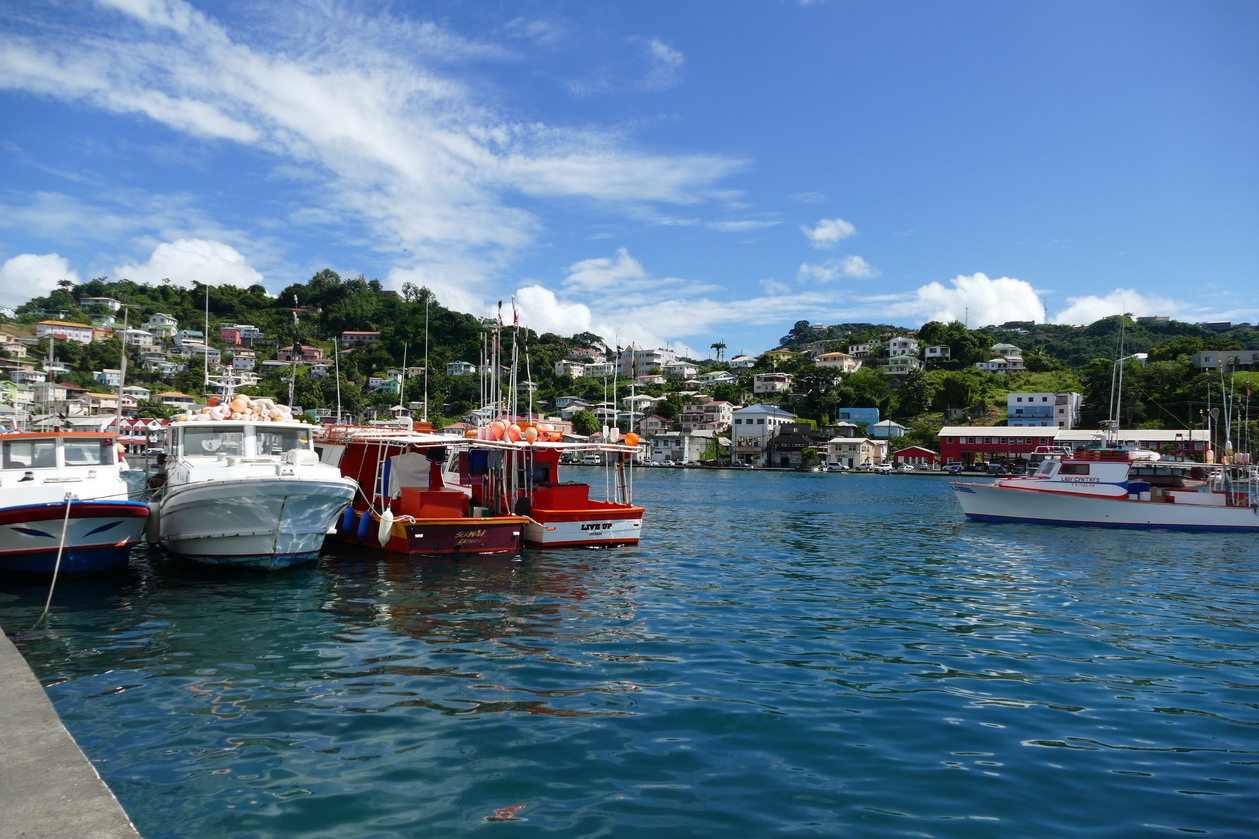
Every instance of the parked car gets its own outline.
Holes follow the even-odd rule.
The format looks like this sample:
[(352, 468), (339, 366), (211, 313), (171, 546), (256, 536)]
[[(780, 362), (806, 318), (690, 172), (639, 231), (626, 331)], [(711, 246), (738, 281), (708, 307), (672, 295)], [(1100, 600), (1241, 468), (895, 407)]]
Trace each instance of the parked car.
[(882, 474), (891, 474), (894, 468), (892, 464), (888, 463), (878, 463), (873, 468), (874, 472)]
[(841, 462), (829, 462), (826, 467), (827, 471), (832, 472), (843, 472), (848, 471), (848, 466)]
[(901, 473), (908, 473), (913, 471), (914, 467), (910, 464), (906, 462), (898, 462), (893, 466), (894, 471)]
[(956, 462), (952, 462), (944, 465), (943, 470), (945, 472), (952, 475), (958, 475), (963, 471), (964, 467), (962, 463)]
[(987, 473), (991, 475), (998, 476), (1007, 474), (1007, 470), (1004, 464), (997, 462), (988, 463)]

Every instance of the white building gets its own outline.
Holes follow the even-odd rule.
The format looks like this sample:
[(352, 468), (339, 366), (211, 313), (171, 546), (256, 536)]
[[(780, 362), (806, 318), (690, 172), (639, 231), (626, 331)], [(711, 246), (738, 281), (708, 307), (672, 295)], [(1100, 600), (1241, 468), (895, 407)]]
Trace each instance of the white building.
[(764, 373), (753, 376), (753, 394), (758, 395), (780, 395), (789, 393), (792, 381), (792, 375), (785, 373)]
[(477, 369), (476, 365), (463, 361), (449, 362), (446, 366), (446, 374), (452, 376), (472, 375), (476, 373)]
[(1025, 370), (1023, 358), (1018, 355), (996, 357), (987, 361), (976, 362), (973, 366), (978, 369), (997, 374), (1004, 374), (1010, 372), (1021, 372)]
[(667, 375), (677, 375), (685, 378), (697, 375), (699, 371), (699, 366), (691, 362), (681, 361), (677, 361), (666, 364), (661, 367), (661, 372)]
[(144, 326), (144, 329), (151, 333), (155, 338), (164, 339), (173, 337), (178, 329), (178, 323), (176, 319), (169, 315), (161, 313), (154, 313), (148, 320)]
[(35, 338), (40, 339), (50, 336), (60, 340), (67, 340), (85, 344), (92, 343), (95, 334), (103, 331), (88, 324), (53, 320), (37, 322), (35, 330)]
[(93, 371), (93, 379), (109, 387), (117, 388), (122, 384), (122, 373), (120, 369), (115, 369), (107, 368), (101, 370)]
[(773, 405), (755, 404), (733, 411), (731, 430), (733, 450), (733, 457), (740, 462), (758, 466), (765, 465), (768, 445), (783, 425), (797, 421), (797, 416)]
[(616, 362), (617, 375), (622, 378), (633, 378), (651, 372), (658, 372), (668, 365), (677, 361), (677, 355), (674, 351), (660, 348), (654, 349), (636, 349), (631, 347), (621, 352)]
[(819, 367), (837, 369), (844, 373), (852, 373), (861, 367), (862, 362), (847, 353), (838, 352), (828, 352), (817, 355), (814, 359), (814, 364)]
[(886, 345), (886, 351), (888, 356), (895, 356), (904, 355), (915, 356), (919, 355), (921, 345), (916, 339), (900, 336), (889, 340)]
[(702, 459), (714, 437), (714, 432), (705, 430), (687, 431), (663, 431), (652, 436), (650, 442), (650, 460), (657, 463), (668, 461), (679, 463), (697, 462)]
[(1011, 393), (1007, 395), (1007, 427), (1055, 427), (1061, 429), (1075, 429), (1079, 424), (1083, 398), (1081, 394), (1074, 392), (1047, 392), (1043, 393)]
[(883, 369), (886, 374), (901, 376), (923, 368), (923, 362), (916, 355), (895, 355), (887, 359)]
[(123, 334), (123, 343), (129, 346), (149, 347), (154, 345), (155, 340), (153, 334), (145, 329), (132, 328), (126, 330)]

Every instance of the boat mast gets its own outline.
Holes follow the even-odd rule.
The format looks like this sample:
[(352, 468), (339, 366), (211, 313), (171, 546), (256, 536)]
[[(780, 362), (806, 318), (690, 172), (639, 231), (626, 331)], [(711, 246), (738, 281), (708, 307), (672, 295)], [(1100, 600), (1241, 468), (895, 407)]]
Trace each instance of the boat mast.
[(127, 363), (127, 347), (126, 336), (128, 325), (128, 307), (124, 303), (123, 308), (124, 314), (124, 327), (121, 338), (120, 351), (120, 379), (119, 383), (115, 419), (115, 424), (120, 435), (122, 430), (123, 401), (123, 390), (125, 386)]
[(428, 422), (428, 400), (429, 396), (428, 387), (429, 343), (429, 306), (432, 294), (430, 290), (426, 289), (425, 302), (425, 334), (424, 357), (423, 400), (423, 413), (422, 418), (424, 422)]

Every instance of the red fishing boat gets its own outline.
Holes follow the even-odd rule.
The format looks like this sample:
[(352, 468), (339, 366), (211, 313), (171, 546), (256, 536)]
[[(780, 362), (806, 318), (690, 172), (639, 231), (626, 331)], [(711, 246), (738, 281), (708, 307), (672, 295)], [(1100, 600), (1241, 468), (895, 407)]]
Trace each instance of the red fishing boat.
[(429, 433), (373, 428), (341, 428), (331, 429), (318, 446), (323, 462), (337, 464), (343, 475), (357, 480), (362, 490), (342, 517), (336, 532), (329, 537), (337, 542), (412, 556), (449, 556), (515, 554), (521, 552), (527, 517), (513, 513), (506, 505), (508, 496), (501, 490), (502, 468), (471, 471), (468, 455), (469, 441)]

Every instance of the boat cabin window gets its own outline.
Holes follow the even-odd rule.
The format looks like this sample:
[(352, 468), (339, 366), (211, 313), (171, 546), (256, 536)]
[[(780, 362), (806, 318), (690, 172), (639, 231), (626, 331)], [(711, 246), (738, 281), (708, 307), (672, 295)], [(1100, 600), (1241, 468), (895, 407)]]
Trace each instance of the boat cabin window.
[(44, 440), (27, 440), (7, 441), (3, 442), (3, 464), (5, 469), (36, 468), (50, 468), (56, 465), (55, 441), (51, 439)]
[(258, 428), (256, 432), (258, 455), (281, 455), (293, 449), (308, 449), (310, 445), (310, 434), (307, 430), (289, 429), (277, 429), (273, 430)]
[(243, 453), (243, 431), (212, 428), (183, 428), (183, 451), (186, 456), (216, 456), (220, 454), (239, 455)]
[(1086, 463), (1069, 462), (1061, 464), (1060, 474), (1069, 475), (1086, 475), (1090, 473), (1090, 464)]
[(100, 466), (109, 465), (117, 461), (114, 444), (110, 439), (97, 439), (95, 440), (67, 440), (63, 443), (65, 462), (66, 466)]
[(1048, 477), (1054, 475), (1061, 461), (1053, 460), (1042, 460), (1034, 475)]

